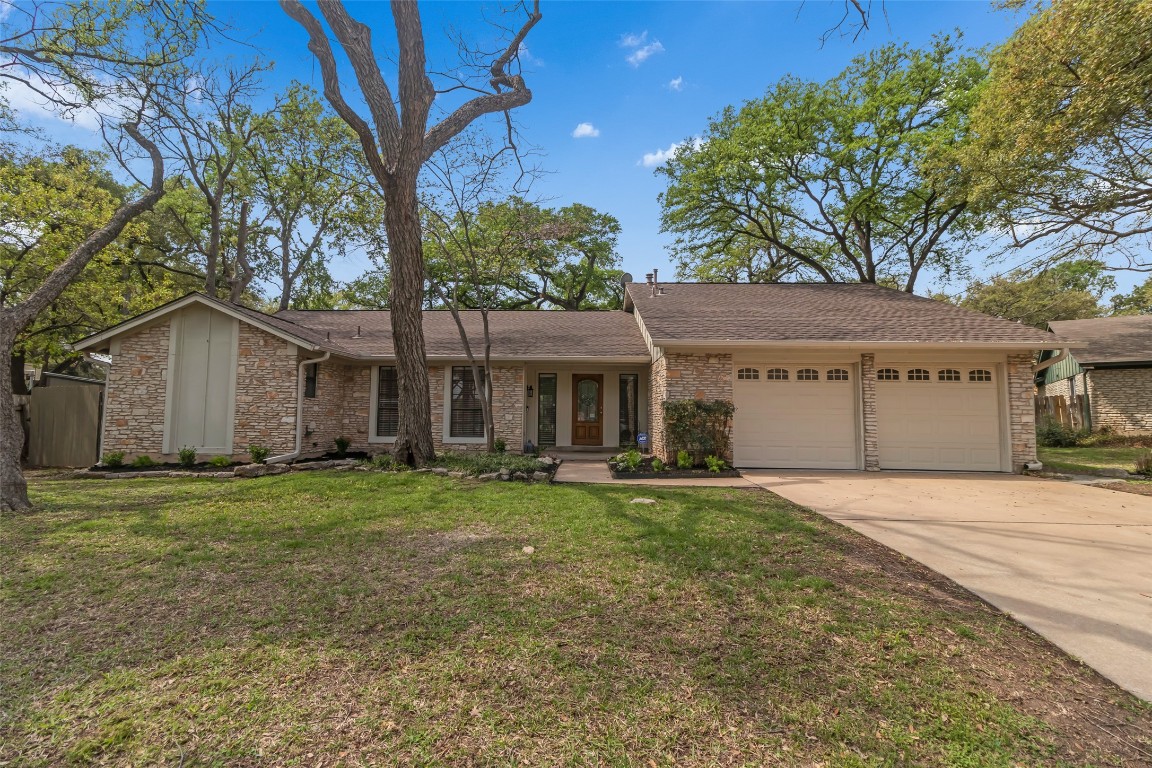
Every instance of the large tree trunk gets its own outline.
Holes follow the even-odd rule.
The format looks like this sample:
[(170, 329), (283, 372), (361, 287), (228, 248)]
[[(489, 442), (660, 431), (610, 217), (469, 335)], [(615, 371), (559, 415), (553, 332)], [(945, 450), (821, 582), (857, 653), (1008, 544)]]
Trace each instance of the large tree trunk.
[(69, 254), (65, 261), (55, 268), (38, 288), (22, 302), (11, 307), (0, 309), (0, 355), (4, 360), (0, 365), (0, 478), (0, 510), (25, 510), (30, 508), (26, 484), (20, 470), (20, 455), (23, 443), (23, 429), (14, 405), (10, 367), (12, 354), (17, 336), (71, 284), (93, 257), (114, 241), (132, 220), (154, 207), (164, 194), (164, 164), (162, 155), (156, 145), (141, 134), (136, 124), (125, 124), (124, 129), (134, 141), (148, 153), (152, 166), (152, 177), (149, 188), (139, 199), (121, 205), (104, 226), (93, 232)]
[(14, 323), (8, 313), (0, 314), (0, 393), (0, 510), (22, 510), (30, 507), (27, 491), (27, 486), (20, 467), (20, 456), (24, 441), (23, 427), (14, 402), (13, 375), (13, 350), (15, 339)]
[(400, 408), (397, 434), (393, 447), (393, 458), (410, 466), (420, 466), (434, 459), (435, 455), (431, 431), (431, 412), (428, 373), (422, 325), (422, 304), (424, 288), (424, 263), (422, 233), (416, 194), (416, 177), (394, 179), (394, 183), (385, 189), (385, 226), (388, 238), (391, 273), (390, 301), (392, 333), (396, 358)]

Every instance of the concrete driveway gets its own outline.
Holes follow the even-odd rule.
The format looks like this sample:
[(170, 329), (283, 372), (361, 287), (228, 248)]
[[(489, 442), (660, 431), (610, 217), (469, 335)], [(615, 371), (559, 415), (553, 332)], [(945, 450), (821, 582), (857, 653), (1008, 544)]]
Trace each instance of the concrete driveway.
[(1152, 701), (1152, 497), (1020, 476), (958, 473), (770, 471), (746, 470), (746, 479), (852, 528), (940, 572), (1006, 612), (1134, 694)]

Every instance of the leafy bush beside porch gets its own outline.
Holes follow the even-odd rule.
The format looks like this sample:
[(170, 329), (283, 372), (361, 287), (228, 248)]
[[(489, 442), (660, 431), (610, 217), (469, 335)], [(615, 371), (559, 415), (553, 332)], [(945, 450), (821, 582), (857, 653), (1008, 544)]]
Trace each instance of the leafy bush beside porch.
[(716, 456), (728, 461), (732, 460), (731, 443), (732, 419), (736, 409), (730, 400), (669, 400), (662, 403), (666, 436), (666, 449), (673, 458), (683, 451), (687, 451), (694, 466), (702, 466), (707, 456)]

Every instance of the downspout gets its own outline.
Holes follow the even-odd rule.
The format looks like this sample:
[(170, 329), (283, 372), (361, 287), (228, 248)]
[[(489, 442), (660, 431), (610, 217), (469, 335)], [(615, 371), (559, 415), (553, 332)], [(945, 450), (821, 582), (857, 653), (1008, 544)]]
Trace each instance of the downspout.
[(303, 360), (298, 363), (298, 380), (295, 448), (293, 452), (278, 456), (268, 458), (265, 463), (270, 464), (286, 462), (297, 458), (301, 452), (304, 433), (303, 426), (304, 391), (305, 383), (304, 368), (309, 365), (322, 363), (330, 358), (331, 352), (325, 352), (321, 357)]
[(1058, 363), (1070, 356), (1070, 348), (1063, 348), (1055, 356), (1033, 366), (1033, 371), (1035, 375)]

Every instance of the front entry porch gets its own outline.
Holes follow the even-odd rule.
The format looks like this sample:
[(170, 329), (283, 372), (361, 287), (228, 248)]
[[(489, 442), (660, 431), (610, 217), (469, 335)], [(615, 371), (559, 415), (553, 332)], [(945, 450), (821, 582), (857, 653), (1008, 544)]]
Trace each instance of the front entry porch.
[(628, 447), (636, 445), (638, 435), (648, 429), (647, 370), (636, 366), (550, 366), (543, 364), (528, 367), (526, 372), (527, 392), (525, 420), (525, 442), (553, 454), (559, 451), (615, 453), (621, 446)]

